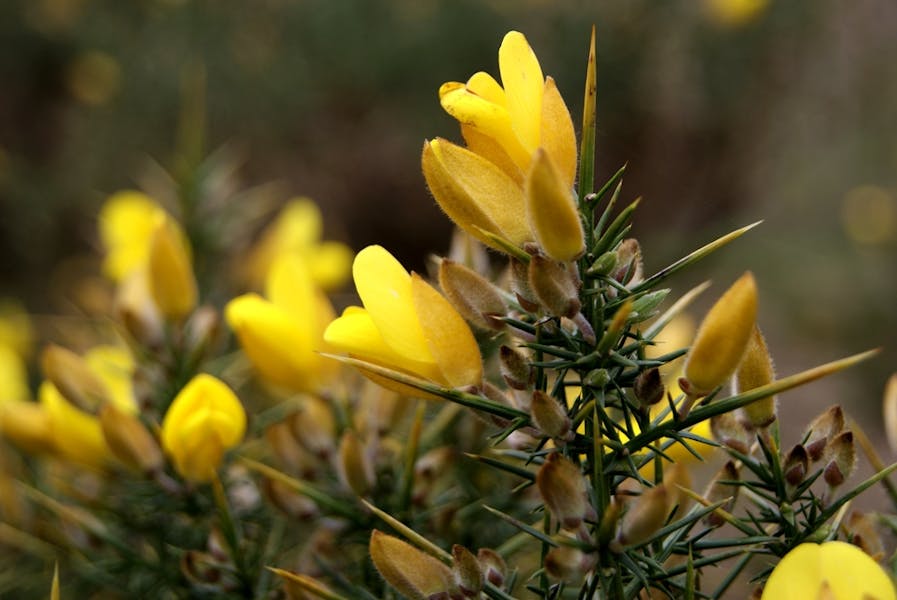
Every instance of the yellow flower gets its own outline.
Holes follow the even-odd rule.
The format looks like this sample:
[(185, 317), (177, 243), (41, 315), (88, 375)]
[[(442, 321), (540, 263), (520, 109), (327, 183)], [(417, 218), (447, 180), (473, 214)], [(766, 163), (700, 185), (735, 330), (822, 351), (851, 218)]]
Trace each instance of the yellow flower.
[(314, 284), (307, 268), (299, 256), (284, 254), (276, 260), (269, 271), (266, 283), (266, 299), (254, 293), (247, 294), (231, 300), (225, 308), (225, 317), (230, 327), (235, 333), (245, 354), (263, 379), (270, 383), (293, 391), (314, 392), (319, 390), (333, 379), (338, 367), (333, 361), (320, 356), (319, 352), (328, 350), (323, 341), (324, 328), (336, 316), (327, 297)]
[(170, 406), (162, 422), (161, 439), (164, 450), (172, 459), (176, 470), (187, 480), (200, 483), (213, 479), (226, 450), (238, 444), (244, 436), (246, 424), (246, 414), (239, 400), (227, 385), (211, 375), (201, 374), (194, 377), (179, 393)]
[(28, 384), (27, 370), (24, 361), (18, 353), (8, 346), (0, 344), (0, 405), (13, 401), (25, 401), (31, 398)]
[[(573, 193), (577, 156), (575, 135), (570, 115), (551, 77), (544, 78), (536, 57), (522, 34), (512, 31), (506, 35), (499, 50), (499, 65), (503, 87), (487, 73), (477, 72), (466, 83), (448, 82), (439, 89), (440, 101), (445, 110), (460, 122), (467, 149), (438, 138), (425, 143), (422, 158), (423, 171), (429, 187), (440, 206), (457, 225), (490, 246), (501, 249), (490, 236), (497, 236), (519, 246), (528, 241), (537, 241), (549, 256), (558, 260), (572, 260), (584, 251), (582, 226), (578, 217)], [(546, 217), (554, 214), (553, 227)]]
[(335, 348), (363, 360), (413, 375), (447, 387), (477, 386), (482, 383), (482, 361), (477, 344), (467, 324), (446, 299), (416, 274), (409, 274), (391, 254), (380, 246), (369, 246), (357, 254), (353, 266), (353, 277), (364, 308), (352, 306), (326, 328), (324, 339)]
[(4, 346), (15, 352), (18, 356), (24, 359), (30, 354), (34, 336), (30, 318), (21, 303), (14, 299), (4, 298), (0, 300), (0, 346)]
[(197, 303), (197, 290), (191, 264), (191, 256), (188, 240), (180, 225), (150, 197), (135, 191), (122, 191), (111, 196), (101, 209), (99, 217), (100, 239), (106, 251), (103, 268), (107, 276), (121, 284), (120, 293), (125, 299), (123, 308), (129, 314), (143, 314), (147, 309), (139, 307), (147, 301), (134, 295), (138, 292), (149, 297), (159, 314), (171, 320), (179, 320), (191, 312)]
[(316, 286), (326, 290), (338, 288), (348, 279), (352, 260), (352, 251), (344, 244), (333, 241), (322, 241), (323, 221), (319, 208), (308, 198), (298, 198), (289, 202), (282, 210), (276, 220), (263, 232), (259, 241), (253, 248), (245, 264), (246, 276), (253, 288), (264, 282), (272, 265), (281, 254), (288, 254), (298, 256), (304, 261)]
[(768, 7), (769, 0), (704, 0), (704, 11), (709, 20), (721, 27), (737, 28), (750, 23), (758, 19)]
[(897, 597), (892, 581), (884, 570), (869, 556), (856, 546), (840, 541), (830, 541), (822, 544), (804, 543), (791, 550), (779, 563), (770, 576), (763, 591), (762, 600), (808, 599), (831, 598), (838, 600), (862, 600), (868, 598), (879, 600), (893, 600)]

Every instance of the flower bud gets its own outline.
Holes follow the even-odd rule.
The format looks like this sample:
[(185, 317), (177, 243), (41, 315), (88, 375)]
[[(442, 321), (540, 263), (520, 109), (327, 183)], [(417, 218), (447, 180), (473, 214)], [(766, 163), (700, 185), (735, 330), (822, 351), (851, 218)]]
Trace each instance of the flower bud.
[(329, 403), (325, 400), (316, 396), (311, 396), (304, 399), (300, 410), (293, 414), (290, 420), (293, 434), (298, 442), (310, 452), (315, 455), (324, 458), (328, 457), (335, 449), (336, 427), (335, 419)]
[(442, 259), (439, 266), (438, 276), (439, 284), (446, 297), (460, 314), (472, 324), (484, 330), (501, 330), (505, 324), (498, 319), (507, 314), (508, 308), (502, 296), (492, 283), (471, 269), (448, 259)]
[(876, 516), (870, 513), (854, 512), (850, 513), (843, 527), (847, 530), (849, 542), (857, 546), (876, 561), (879, 562), (885, 557), (885, 549), (878, 528)]
[(355, 432), (348, 430), (343, 433), (339, 447), (339, 475), (343, 485), (359, 496), (368, 495), (374, 479), (373, 467), (361, 440)]
[(315, 469), (318, 459), (300, 445), (293, 434), (289, 422), (285, 421), (276, 423), (265, 429), (264, 436), (271, 450), (278, 460), (284, 472), (298, 474), (304, 479), (311, 480), (315, 478)]
[(108, 390), (99, 377), (92, 372), (82, 357), (67, 349), (51, 343), (44, 350), (41, 357), (41, 364), (44, 374), (55, 386), (65, 399), (75, 406), (88, 413), (96, 414), (98, 408), (109, 400)]
[[(753, 330), (744, 355), (738, 367), (734, 381), (736, 395), (772, 383), (775, 377), (773, 365), (763, 336), (756, 324)], [(758, 429), (767, 427), (775, 421), (777, 410), (777, 402), (775, 394), (757, 400), (743, 407), (743, 411), (748, 421), (753, 427)]]
[(550, 315), (572, 318), (580, 311), (581, 305), (578, 295), (580, 282), (575, 272), (576, 266), (571, 263), (562, 263), (540, 255), (536, 255), (531, 258), (528, 271), (530, 287), (535, 293), (540, 303)]
[(592, 510), (587, 498), (586, 482), (579, 468), (569, 459), (559, 454), (555, 453), (550, 455), (538, 472), (536, 478), (536, 484), (543, 499), (551, 513), (564, 529), (573, 530), (577, 529)]
[(500, 588), (504, 583), (508, 568), (506, 563), (499, 553), (489, 548), (480, 548), (477, 554), (477, 558), (481, 565), (484, 575), (485, 580), (494, 585)]
[(571, 429), (571, 420), (567, 413), (557, 400), (537, 389), (533, 394), (530, 408), (534, 424), (545, 434), (555, 440), (562, 441), (571, 441), (574, 437), (574, 433)]
[(568, 262), (579, 258), (585, 251), (584, 230), (576, 204), (573, 191), (564, 182), (556, 167), (544, 149), (539, 148), (533, 155), (525, 183), (526, 208), (530, 227), (538, 244), (547, 255), (557, 261)]
[(652, 406), (660, 402), (664, 397), (665, 389), (661, 379), (660, 372), (657, 367), (653, 367), (639, 374), (636, 378), (633, 384), (633, 391), (640, 404), (644, 407)]
[(691, 475), (687, 467), (681, 463), (674, 463), (665, 470), (663, 480), (663, 485), (669, 490), (670, 496), (670, 508), (676, 508), (670, 520), (676, 520), (685, 514), (691, 502), (691, 497), (679, 488), (691, 489), (692, 483)]
[(753, 430), (749, 425), (738, 418), (734, 412), (727, 412), (710, 418), (710, 427), (714, 439), (726, 446), (742, 454), (748, 454), (751, 445), (755, 439), (755, 434)]
[(804, 480), (806, 476), (809, 464), (809, 458), (804, 445), (798, 444), (791, 449), (786, 456), (782, 468), (786, 482), (790, 485), (795, 487), (801, 484)]
[[(741, 480), (738, 468), (734, 462), (730, 460), (721, 468), (710, 482), (704, 495), (710, 503), (715, 503), (727, 498), (727, 502), (719, 508), (730, 512), (737, 498), (740, 488), (737, 482)], [(713, 512), (704, 517), (704, 522), (711, 527), (719, 527), (725, 523), (724, 518), (715, 512)]]
[(642, 495), (632, 502), (628, 510), (623, 516), (619, 533), (615, 542), (622, 547), (641, 544), (647, 540), (664, 525), (670, 512), (670, 492), (665, 484), (661, 484), (644, 491)]
[(829, 444), (834, 437), (843, 430), (845, 421), (842, 409), (838, 404), (831, 407), (811, 422), (805, 435), (806, 440), (804, 444), (809, 458), (814, 462), (820, 460), (827, 452)]
[(208, 305), (202, 305), (191, 316), (185, 326), (185, 332), (184, 347), (187, 354), (199, 362), (206, 354), (221, 330), (220, 316), (215, 307)]
[(481, 566), (476, 557), (468, 550), (462, 546), (455, 544), (452, 548), (453, 567), (452, 570), (454, 577), (455, 584), (464, 596), (468, 598), (479, 598), (484, 584), (484, 575)]
[(100, 425), (107, 444), (115, 457), (129, 467), (144, 473), (156, 473), (163, 467), (163, 455), (156, 439), (137, 417), (123, 411), (110, 402), (103, 405), (99, 414)]
[(432, 556), (399, 539), (383, 533), (378, 530), (372, 530), (369, 546), (369, 553), (376, 568), (386, 582), (408, 598), (423, 600), (439, 597), (448, 593), (452, 586), (452, 574), (448, 567)]
[(157, 224), (151, 239), (149, 258), (149, 289), (156, 305), (163, 316), (172, 321), (180, 320), (189, 314), (196, 306), (198, 294), (197, 287), (191, 264), (190, 254), (184, 234), (175, 221), (165, 215), (161, 222)]
[(852, 432), (848, 430), (842, 432), (832, 439), (830, 446), (828, 450), (828, 455), (831, 459), (824, 469), (823, 477), (827, 484), (833, 488), (841, 485), (854, 471), (856, 464), (856, 450)]
[(236, 445), (242, 440), (246, 426), (246, 414), (238, 398), (225, 383), (208, 374), (199, 374), (192, 379), (178, 394), (170, 406), (162, 422), (161, 437), (163, 447), (174, 463), (175, 468), (185, 479), (200, 483), (209, 481), (214, 478), (226, 450)]
[(588, 387), (599, 390), (604, 388), (610, 381), (610, 373), (605, 369), (594, 369), (587, 374), (583, 381), (583, 384)]
[(631, 321), (636, 322), (641, 322), (651, 318), (656, 314), (656, 309), (666, 298), (669, 295), (670, 289), (661, 289), (641, 295), (633, 300)]
[(640, 245), (636, 239), (632, 238), (628, 238), (621, 242), (616, 251), (617, 256), (615, 269), (610, 276), (623, 284), (636, 283), (642, 279), (642, 269), (643, 271)]
[(897, 452), (897, 372), (889, 378), (885, 388), (883, 399), (883, 405), (884, 427), (888, 443), (893, 452)]
[(161, 316), (150, 294), (148, 279), (144, 271), (138, 271), (130, 274), (120, 283), (116, 291), (114, 311), (118, 319), (132, 337), (143, 345), (150, 348), (157, 348), (163, 343), (165, 334)]
[(511, 288), (515, 294), (520, 305), (525, 311), (534, 312), (539, 309), (539, 302), (537, 297), (530, 284), (529, 277), (529, 268), (528, 264), (516, 259), (511, 258), (509, 262), (509, 268)]
[(527, 357), (520, 351), (503, 344), (499, 349), (500, 367), (500, 371), (507, 385), (513, 389), (520, 390), (524, 390), (529, 389), (532, 385), (534, 377), (533, 370)]
[(262, 486), (265, 496), (275, 508), (281, 511), (284, 515), (293, 520), (308, 521), (319, 516), (319, 511), (315, 502), (307, 497), (299, 493), (278, 479), (265, 478), (262, 482)]
[(8, 440), (21, 449), (30, 454), (42, 454), (51, 452), (54, 448), (54, 440), (51, 428), (50, 418), (43, 406), (35, 402), (23, 401), (0, 402), (0, 436)]
[(592, 276), (598, 276), (607, 275), (616, 268), (617, 262), (617, 253), (614, 251), (607, 251), (600, 255), (591, 265), (586, 272), (587, 275)]
[(723, 294), (706, 315), (699, 329), (684, 366), (684, 376), (679, 382), (686, 394), (694, 396), (705, 396), (724, 383), (735, 370), (743, 356), (754, 327), (757, 310), (757, 291), (753, 275), (748, 271)]
[(566, 582), (574, 584), (581, 580), (592, 566), (594, 561), (580, 549), (564, 545), (553, 547), (546, 555), (543, 564), (546, 574), (553, 580)]
[[(606, 507), (601, 516), (597, 536), (597, 542), (603, 546), (608, 544), (614, 538), (623, 508), (631, 497), (621, 492), (622, 483), (617, 489), (616, 495)], [(624, 481), (630, 481), (637, 485), (639, 485), (632, 477)]]

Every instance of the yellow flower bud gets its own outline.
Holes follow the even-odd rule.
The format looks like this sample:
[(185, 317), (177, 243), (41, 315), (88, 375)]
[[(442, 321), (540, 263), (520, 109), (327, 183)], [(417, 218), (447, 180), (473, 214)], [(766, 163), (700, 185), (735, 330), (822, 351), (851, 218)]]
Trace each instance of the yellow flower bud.
[(348, 430), (343, 433), (339, 447), (339, 474), (342, 484), (359, 496), (365, 496), (369, 492), (374, 480), (373, 466), (362, 441), (355, 432)]
[(455, 543), (452, 548), (453, 567), (452, 570), (454, 576), (454, 580), (456, 585), (465, 598), (480, 598), (480, 593), (484, 584), (484, 576), (482, 568), (476, 556), (467, 549)]
[(551, 513), (564, 529), (573, 530), (578, 528), (593, 509), (589, 503), (587, 497), (586, 481), (579, 468), (569, 459), (559, 454), (555, 453), (550, 455), (537, 473), (536, 482), (540, 494)]
[(579, 258), (585, 251), (584, 231), (575, 200), (573, 190), (561, 178), (547, 153), (541, 148), (536, 151), (525, 183), (527, 215), (535, 239), (547, 256), (562, 262), (568, 262)]
[(426, 600), (438, 594), (446, 593), (452, 588), (452, 574), (448, 567), (432, 556), (395, 537), (374, 530), (371, 535), (369, 546), (369, 552), (374, 565), (385, 581), (407, 598), (415, 600)]
[(52, 452), (55, 447), (51, 429), (49, 416), (42, 405), (31, 401), (18, 401), (0, 402), (0, 436), (8, 440), (26, 452), (33, 454), (40, 454)]
[[(775, 378), (773, 365), (763, 335), (755, 324), (745, 353), (738, 367), (735, 379), (735, 393), (742, 393), (772, 383)], [(776, 396), (772, 395), (755, 401), (743, 407), (743, 411), (749, 423), (755, 428), (765, 428), (774, 422), (776, 418)]]
[(485, 580), (498, 587), (502, 586), (504, 582), (508, 568), (506, 563), (499, 553), (489, 548), (480, 548), (477, 553), (477, 558), (483, 569)]
[(558, 441), (571, 441), (574, 437), (574, 433), (571, 428), (571, 420), (566, 411), (557, 400), (537, 389), (533, 394), (530, 408), (534, 423), (544, 434)]
[(172, 321), (178, 321), (187, 316), (196, 306), (198, 295), (197, 287), (192, 268), (189, 249), (183, 232), (174, 220), (165, 215), (157, 225), (151, 237), (148, 261), (149, 288), (155, 303), (164, 317)]
[(831, 441), (843, 430), (845, 421), (842, 409), (839, 405), (834, 405), (818, 416), (810, 424), (805, 435), (806, 439), (804, 445), (810, 459), (815, 462), (827, 455)]
[(522, 390), (528, 389), (533, 383), (534, 375), (528, 359), (521, 351), (506, 345), (502, 345), (499, 350), (500, 364), (500, 370), (503, 378), (511, 389)]
[(574, 263), (561, 263), (549, 258), (539, 255), (535, 255), (530, 259), (528, 271), (530, 289), (534, 291), (539, 301), (549, 314), (571, 318), (579, 313), (581, 306), (579, 295), (580, 282)]
[(561, 545), (551, 549), (546, 555), (544, 561), (544, 570), (552, 580), (563, 581), (573, 584), (578, 583), (593, 565), (594, 561), (580, 549), (565, 545)]
[[(705, 493), (706, 498), (710, 503), (715, 503), (728, 498), (729, 500), (720, 507), (724, 510), (731, 511), (739, 493), (740, 487), (737, 483), (740, 479), (739, 469), (734, 462), (730, 460), (721, 468), (710, 482)], [(705, 523), (712, 527), (719, 527), (725, 522), (722, 516), (714, 512), (704, 517)]]
[(92, 468), (101, 468), (107, 461), (111, 455), (102, 433), (99, 421), (95, 416), (84, 412), (67, 401), (51, 382), (45, 380), (38, 389), (39, 400), (48, 417), (50, 430), (56, 451), (63, 459)]
[(786, 554), (775, 568), (767, 581), (762, 594), (762, 600), (798, 599), (814, 599), (822, 597), (823, 590), (839, 600), (860, 600), (864, 598), (874, 598), (878, 600), (897, 600), (894, 585), (885, 570), (859, 548), (843, 541), (831, 541), (821, 544), (807, 543), (801, 544)]
[(748, 271), (732, 285), (714, 305), (704, 318), (688, 356), (684, 367), (683, 390), (693, 396), (707, 395), (726, 381), (735, 370), (742, 358), (754, 328), (757, 310), (757, 294), (756, 285), (752, 274)]
[(111, 403), (107, 403), (100, 409), (99, 418), (102, 431), (107, 444), (114, 456), (127, 466), (144, 473), (152, 473), (158, 471), (163, 466), (163, 457), (157, 441), (138, 418), (121, 410)]
[(618, 535), (615, 541), (620, 546), (638, 545), (650, 539), (653, 534), (662, 527), (671, 511), (670, 500), (672, 495), (665, 484), (661, 484), (644, 491), (642, 495), (632, 502), (623, 517)]
[(44, 350), (41, 357), (42, 370), (47, 379), (52, 382), (64, 398), (79, 408), (89, 413), (96, 413), (100, 407), (109, 400), (109, 393), (101, 380), (89, 369), (85, 360), (70, 350), (54, 344), (49, 344)]
[(178, 394), (169, 408), (162, 422), (161, 439), (164, 450), (172, 459), (176, 470), (187, 480), (200, 483), (212, 480), (226, 450), (236, 445), (242, 440), (246, 425), (246, 414), (238, 398), (225, 383), (208, 374), (201, 374), (194, 377)]
[(841, 485), (854, 471), (856, 464), (856, 450), (852, 431), (843, 431), (832, 440), (828, 450), (830, 460), (824, 469), (823, 476), (826, 483), (833, 488)]
[(492, 283), (471, 269), (448, 259), (443, 259), (440, 263), (438, 272), (439, 284), (444, 294), (460, 314), (475, 326), (485, 330), (501, 330), (505, 324), (499, 318), (506, 315), (508, 308), (504, 299)]
[(31, 396), (28, 384), (28, 376), (25, 361), (10, 347), (0, 343), (0, 405), (6, 402), (23, 402), (29, 400)]

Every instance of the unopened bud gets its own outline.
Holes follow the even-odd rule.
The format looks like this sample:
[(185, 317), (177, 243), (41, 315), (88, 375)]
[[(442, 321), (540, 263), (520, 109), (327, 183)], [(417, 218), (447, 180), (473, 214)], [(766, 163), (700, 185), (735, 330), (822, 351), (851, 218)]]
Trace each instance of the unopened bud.
[(818, 416), (809, 425), (804, 444), (810, 459), (814, 462), (819, 461), (826, 453), (831, 440), (843, 430), (845, 421), (842, 409), (839, 405), (834, 405)]
[(617, 253), (614, 251), (607, 251), (599, 256), (586, 271), (586, 274), (590, 276), (601, 276), (608, 275), (617, 266)]
[(265, 430), (264, 437), (274, 454), (279, 460), (286, 472), (300, 474), (303, 479), (314, 479), (316, 458), (296, 440), (288, 422), (279, 422), (270, 426)]
[(54, 438), (49, 415), (42, 405), (36, 402), (26, 401), (0, 402), (0, 437), (4, 438), (29, 454), (39, 455), (52, 452), (55, 448)]
[(626, 284), (633, 282), (639, 282), (642, 278), (642, 262), (640, 245), (636, 239), (632, 238), (627, 238), (621, 242), (616, 251), (617, 255), (616, 266), (611, 276), (621, 283)]
[(374, 480), (373, 466), (366, 453), (365, 448), (361, 440), (355, 432), (347, 429), (340, 440), (339, 453), (339, 474), (343, 484), (359, 496), (364, 496), (368, 494)]
[(687, 356), (684, 368), (684, 376), (680, 381), (683, 390), (691, 396), (705, 396), (721, 385), (732, 375), (742, 358), (755, 325), (757, 309), (757, 291), (753, 275), (748, 271), (724, 293), (709, 311), (702, 322), (690, 351)]
[(171, 321), (177, 321), (187, 316), (196, 307), (198, 294), (196, 281), (192, 269), (190, 254), (185, 235), (178, 224), (166, 214), (161, 222), (157, 225), (152, 235), (149, 258), (149, 287), (152, 297), (162, 316)]
[(536, 240), (546, 255), (557, 261), (566, 262), (577, 260), (585, 251), (584, 230), (572, 189), (562, 178), (548, 153), (544, 149), (540, 148), (534, 153), (525, 183), (526, 210), (530, 228)]
[(581, 305), (579, 298), (579, 281), (578, 276), (575, 272), (576, 266), (571, 263), (562, 263), (540, 255), (535, 255), (530, 260), (528, 273), (531, 288), (535, 293), (540, 303), (550, 315), (572, 318), (580, 311)]
[(571, 429), (571, 419), (558, 401), (540, 390), (535, 390), (533, 394), (530, 408), (534, 424), (545, 434), (553, 439), (563, 441), (571, 441), (574, 437), (574, 433)]
[(371, 535), (369, 546), (369, 553), (376, 568), (386, 582), (407, 598), (426, 599), (447, 595), (452, 586), (452, 574), (448, 567), (432, 556), (395, 537), (374, 530)]
[(468, 598), (479, 598), (482, 589), (484, 584), (484, 575), (481, 566), (476, 557), (468, 550), (462, 546), (455, 544), (452, 548), (453, 567), (452, 570), (454, 577), (455, 584), (464, 596)]
[(579, 468), (569, 459), (557, 453), (550, 455), (538, 472), (536, 478), (536, 483), (542, 497), (550, 512), (564, 529), (573, 530), (577, 529), (592, 510), (587, 498), (586, 482)]
[(852, 512), (846, 520), (844, 527), (848, 533), (848, 540), (853, 544), (857, 546), (878, 562), (884, 558), (885, 554), (885, 549), (877, 524), (877, 520), (871, 513)]
[(569, 546), (561, 545), (551, 549), (544, 558), (543, 565), (546, 573), (552, 580), (568, 582), (574, 584), (582, 579), (585, 574), (591, 567), (594, 561), (580, 549)]
[(477, 557), (480, 563), (486, 581), (500, 588), (504, 583), (508, 569), (507, 564), (498, 552), (488, 548), (480, 548), (477, 553)]
[(439, 285), (447, 298), (458, 312), (471, 323), (481, 329), (501, 330), (505, 324), (498, 319), (507, 314), (508, 308), (502, 296), (492, 283), (471, 269), (448, 259), (443, 259), (440, 263), (438, 273)]
[(727, 412), (710, 418), (710, 426), (712, 435), (715, 440), (732, 449), (742, 454), (747, 454), (755, 438), (755, 434), (749, 424), (743, 422), (732, 412)]
[(663, 485), (669, 490), (670, 498), (670, 508), (675, 510), (672, 517), (672, 520), (678, 519), (686, 513), (692, 498), (681, 489), (691, 489), (692, 483), (691, 475), (687, 467), (681, 463), (674, 463), (664, 472)]
[[(744, 355), (739, 365), (734, 379), (735, 385), (735, 393), (742, 393), (772, 383), (775, 377), (772, 361), (764, 337), (755, 324)], [(753, 427), (758, 429), (767, 427), (775, 421), (777, 410), (777, 402), (775, 394), (757, 400), (743, 407), (743, 411), (748, 421)]]
[(633, 391), (640, 404), (644, 407), (651, 406), (658, 403), (664, 398), (665, 390), (658, 367), (653, 367), (639, 374), (636, 378), (633, 384)]
[(216, 308), (210, 305), (203, 305), (193, 312), (185, 326), (185, 336), (184, 345), (188, 355), (199, 362), (207, 353), (221, 330), (220, 316)]
[[(614, 538), (625, 502), (621, 501), (620, 488), (618, 485), (617, 494), (606, 507), (601, 517), (598, 530), (597, 539), (599, 544), (606, 545)], [(633, 478), (628, 481), (635, 481)]]
[(827, 484), (832, 487), (839, 487), (853, 472), (856, 465), (856, 450), (852, 432), (848, 430), (842, 432), (832, 439), (828, 454), (830, 461), (826, 466), (823, 473), (823, 477)]
[(597, 345), (596, 351), (601, 354), (605, 354), (611, 350), (617, 343), (620, 339), (625, 328), (632, 310), (632, 300), (626, 300), (617, 310), (611, 320), (604, 334)]
[(801, 484), (804, 480), (806, 476), (809, 464), (809, 459), (807, 451), (803, 445), (799, 444), (791, 449), (786, 456), (782, 467), (785, 479), (788, 484), (795, 487)]
[(109, 400), (109, 393), (105, 385), (89, 368), (86, 362), (82, 357), (67, 349), (51, 343), (44, 350), (41, 357), (41, 364), (44, 374), (55, 386), (66, 400), (83, 411), (92, 414), (96, 414), (100, 407)]
[[(738, 468), (733, 461), (728, 461), (717, 473), (709, 484), (704, 496), (711, 504), (729, 498), (720, 508), (730, 512), (738, 496), (740, 476)], [(724, 518), (715, 512), (713, 512), (704, 517), (704, 522), (710, 527), (718, 527), (724, 524)]]
[(112, 402), (103, 405), (99, 414), (99, 419), (102, 432), (107, 444), (115, 457), (128, 466), (143, 473), (154, 473), (159, 471), (164, 463), (164, 457), (156, 439), (138, 418), (119, 409)]
[(631, 322), (641, 322), (650, 318), (656, 314), (657, 308), (666, 298), (669, 295), (670, 289), (661, 289), (641, 295), (633, 301)]
[(623, 516), (619, 533), (616, 540), (617, 544), (623, 547), (640, 544), (646, 541), (663, 526), (670, 512), (670, 493), (666, 485), (661, 484), (646, 490), (639, 498), (632, 502), (628, 510)]
[(503, 377), (508, 386), (514, 389), (521, 390), (525, 390), (530, 388), (533, 382), (534, 376), (532, 368), (528, 359), (522, 352), (506, 345), (502, 345), (499, 350), (500, 366), (500, 370)]
[(304, 399), (300, 410), (293, 414), (290, 420), (293, 434), (298, 442), (313, 454), (325, 458), (331, 454), (335, 448), (336, 426), (334, 415), (328, 402), (321, 398), (313, 396)]
[(119, 285), (116, 293), (114, 310), (118, 319), (130, 335), (141, 344), (150, 348), (157, 348), (163, 343), (165, 334), (161, 315), (150, 295), (148, 279), (144, 271), (135, 271), (126, 277)]
[(883, 399), (883, 405), (884, 427), (888, 443), (893, 452), (897, 452), (897, 372), (889, 378), (885, 388)]
[(598, 390), (603, 389), (610, 381), (610, 373), (605, 369), (594, 369), (587, 374), (583, 381), (583, 384), (588, 387)]
[(537, 297), (530, 284), (529, 277), (529, 268), (527, 264), (511, 257), (509, 264), (511, 287), (517, 298), (518, 302), (523, 309), (530, 312), (536, 312), (539, 308), (539, 302)]
[(272, 505), (290, 519), (304, 521), (311, 520), (319, 515), (319, 511), (315, 502), (305, 496), (300, 494), (283, 482), (278, 479), (265, 478), (262, 483), (263, 492)]

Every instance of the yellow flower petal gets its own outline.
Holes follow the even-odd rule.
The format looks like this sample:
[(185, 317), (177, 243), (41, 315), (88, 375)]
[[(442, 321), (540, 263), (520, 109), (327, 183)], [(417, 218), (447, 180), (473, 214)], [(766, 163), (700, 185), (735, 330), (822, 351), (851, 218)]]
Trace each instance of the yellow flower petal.
[(320, 244), (311, 252), (307, 259), (312, 278), (317, 286), (325, 290), (337, 289), (347, 281), (350, 273), (354, 255), (351, 249), (343, 243), (331, 241), (327, 241)]
[(527, 170), (532, 152), (523, 146), (514, 130), (511, 117), (508, 111), (503, 105), (495, 104), (473, 92), (466, 87), (458, 87), (452, 82), (443, 85), (440, 91), (440, 100), (444, 109), (461, 123), (495, 140), (521, 170)]
[(801, 544), (786, 554), (773, 571), (764, 587), (762, 600), (781, 600), (795, 598), (816, 599), (826, 585), (833, 598), (840, 600), (864, 600), (868, 598), (879, 600), (894, 600), (897, 596), (892, 582), (883, 569), (870, 557), (857, 547), (841, 541), (830, 541), (820, 545), (809, 543)]
[(144, 265), (148, 259), (150, 239), (164, 211), (151, 197), (136, 191), (120, 191), (110, 197), (102, 207), (99, 214), (99, 232), (101, 241), (107, 253), (103, 265), (104, 274), (117, 282), (134, 270)]
[(28, 385), (27, 369), (24, 361), (17, 352), (5, 345), (0, 344), (0, 406), (6, 403), (30, 400), (31, 395)]
[(553, 78), (549, 77), (545, 81), (541, 120), (541, 146), (551, 158), (567, 188), (573, 189), (577, 170), (577, 147), (574, 127), (570, 113), (557, 88)]
[(90, 349), (83, 357), (88, 367), (104, 384), (116, 408), (132, 415), (137, 409), (137, 403), (134, 396), (132, 378), (135, 367), (134, 360), (126, 348), (118, 346), (102, 345)]
[(564, 262), (575, 260), (585, 252), (585, 245), (583, 227), (576, 205), (572, 189), (563, 182), (549, 155), (541, 147), (535, 154), (532, 166), (526, 180), (527, 217), (531, 228), (539, 245), (549, 257)]
[(38, 392), (40, 402), (48, 417), (50, 431), (56, 449), (63, 458), (88, 467), (99, 468), (111, 454), (105, 441), (99, 421), (96, 417), (83, 412), (66, 401), (53, 384), (45, 381), (41, 385)]
[(526, 216), (525, 201), (521, 188), (499, 168), (489, 161), (471, 151), (441, 139), (425, 143), (422, 160), (425, 178), (439, 205), (456, 224), (488, 245), (492, 245), (479, 229), (501, 236), (518, 245), (530, 240), (531, 236)]
[(185, 235), (178, 224), (166, 215), (154, 230), (150, 241), (148, 269), (151, 294), (162, 315), (172, 320), (184, 319), (195, 307), (198, 299), (198, 291), (192, 268), (190, 252)]
[(513, 129), (524, 148), (531, 154), (540, 144), (540, 121), (542, 113), (542, 102), (544, 79), (539, 62), (523, 34), (512, 30), (504, 38), (499, 51), (499, 66), (509, 114)]
[(402, 266), (390, 253), (380, 246), (375, 245), (367, 247), (357, 254), (353, 267), (353, 275), (357, 290), (366, 310), (375, 324), (384, 341), (393, 351), (406, 358), (428, 362), (434, 361), (417, 316), (414, 312), (410, 276)]
[(469, 78), (466, 84), (466, 88), (471, 92), (502, 108), (506, 108), (506, 95), (504, 90), (498, 82), (488, 73), (480, 71)]
[(471, 385), (481, 385), (483, 376), (481, 356), (476, 342), (466, 322), (444, 297), (414, 273), (411, 281), (414, 304), (430, 350), (442, 374), (443, 381), (452, 387)]
[(13, 443), (24, 451), (34, 454), (49, 452), (54, 449), (53, 435), (51, 430), (49, 415), (42, 404), (29, 401), (13, 401), (0, 403), (0, 435)]

